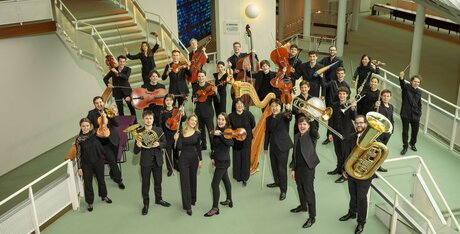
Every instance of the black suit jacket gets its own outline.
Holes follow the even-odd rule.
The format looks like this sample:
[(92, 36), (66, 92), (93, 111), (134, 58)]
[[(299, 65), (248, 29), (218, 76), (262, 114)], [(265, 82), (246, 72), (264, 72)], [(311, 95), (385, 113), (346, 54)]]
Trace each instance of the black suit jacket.
[[(117, 86), (128, 87), (126, 88), (114, 88), (113, 91), (113, 96), (117, 98), (118, 97), (126, 97), (130, 95), (132, 91), (129, 81), (128, 82), (131, 72), (131, 68), (125, 66), (117, 76), (113, 71), (109, 71), (105, 77), (103, 79), (104, 82), (107, 86), (111, 77), (112, 79), (112, 84), (113, 86)], [(116, 69), (118, 70), (118, 66)]]
[(331, 60), (330, 56), (326, 56), (328, 57), (325, 57), (319, 61), (323, 66), (327, 66), (335, 62), (339, 61), (339, 62), (324, 72), (324, 77), (326, 81), (338, 80), (337, 79), (336, 71), (338, 67), (343, 67), (343, 62), (340, 58), (336, 56)]
[(294, 136), (294, 143), (291, 166), (292, 164), (292, 169), (296, 169), (296, 154), (297, 146), (299, 138), (300, 138), (300, 143), (302, 156), (307, 164), (307, 166), (311, 169), (315, 168), (320, 162), (320, 161), (316, 152), (316, 144), (317, 140), (319, 137), (318, 131), (314, 128), (310, 128), (308, 132), (305, 134), (301, 136), (301, 135), (302, 134), (298, 133)]
[[(205, 102), (196, 102), (195, 114), (200, 117), (202, 117), (206, 118), (214, 116), (213, 101), (214, 98), (218, 104), (220, 101), (219, 95), (213, 94), (215, 95), (208, 96)], [(212, 85), (206, 82), (204, 86), (200, 86), (198, 82), (192, 85), (194, 97), (196, 97), (196, 92), (199, 90), (203, 90), (207, 87)]]
[(406, 83), (404, 79), (400, 79), (400, 85), (402, 92), (402, 102), (400, 116), (407, 119), (415, 121), (419, 121), (421, 116), (422, 106), (421, 99), (422, 93), (420, 89), (415, 89), (408, 83)]
[[(152, 127), (152, 130), (160, 137), (159, 141), (160, 145), (159, 147), (147, 149), (138, 147), (137, 144), (134, 144), (134, 154), (139, 154), (137, 153), (141, 152), (140, 165), (146, 167), (155, 165), (153, 164), (155, 161), (157, 166), (161, 166), (163, 164), (162, 149), (166, 146), (167, 142), (162, 129), (159, 127)], [(145, 127), (143, 127), (139, 129), (136, 131), (139, 133), (145, 130)]]
[[(229, 161), (230, 159), (230, 155), (229, 153), (230, 147), (234, 145), (234, 142), (232, 138), (228, 139), (227, 139), (222, 135), (218, 135), (220, 136), (213, 135), (213, 145), (214, 150), (212, 154), (211, 155), (211, 159), (213, 159), (223, 161)], [(224, 131), (224, 129), (220, 129), (218, 130)]]
[[(108, 125), (107, 125), (110, 131), (109, 139), (112, 144), (114, 145), (118, 145), (120, 140), (117, 132), (115, 128), (116, 127), (120, 126), (119, 125), (118, 121), (115, 119), (116, 117), (112, 118), (108, 118)], [(89, 119), (93, 126), (96, 131), (99, 126), (98, 121), (97, 121), (99, 116), (100, 118), (100, 114), (99, 111), (97, 109), (93, 109), (88, 112), (87, 117)]]
[(167, 72), (168, 71), (170, 66), (172, 66), (172, 63), (171, 63), (167, 65), (166, 64), (164, 72), (162, 76), (162, 80), (166, 80), (169, 76), (170, 81), (169, 86), (169, 93), (176, 94), (187, 94), (189, 93), (189, 89), (188, 89), (185, 77), (185, 75), (190, 76), (192, 75), (189, 69), (185, 68), (180, 69), (176, 74), (172, 70), (168, 75)]
[(331, 127), (340, 133), (341, 133), (344, 138), (344, 140), (353, 133), (355, 132), (355, 128), (353, 122), (355, 118), (356, 114), (356, 110), (353, 110), (353, 108), (350, 108), (344, 113), (340, 110), (345, 107), (338, 102), (336, 102), (332, 104), (333, 112), (332, 116), (329, 120), (329, 126)]
[[(309, 94), (314, 97), (319, 97), (320, 90), (321, 86), (321, 78), (320, 76), (314, 77), (314, 73), (321, 68), (325, 66), (319, 63), (316, 63), (314, 67), (310, 67), (310, 63), (307, 61), (298, 67), (292, 75), (292, 77), (295, 81), (301, 77), (305, 80), (309, 82), (310, 86), (310, 89)], [(324, 96), (325, 94), (323, 91), (322, 95)]]
[[(292, 118), (292, 112), (280, 112), (274, 119), (272, 115), (268, 116), (266, 122), (265, 136), (264, 145), (264, 150), (268, 150), (269, 143), (272, 146), (277, 146), (279, 150), (284, 151), (288, 151), (293, 145), (292, 141), (289, 135), (289, 124)], [(272, 124), (273, 121), (273, 126)]]

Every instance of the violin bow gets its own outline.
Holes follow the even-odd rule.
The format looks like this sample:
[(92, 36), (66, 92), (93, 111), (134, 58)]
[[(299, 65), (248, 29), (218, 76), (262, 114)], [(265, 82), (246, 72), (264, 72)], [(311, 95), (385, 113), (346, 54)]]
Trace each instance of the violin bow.
[(410, 63), (404, 68), (403, 72), (404, 72), (410, 67)]

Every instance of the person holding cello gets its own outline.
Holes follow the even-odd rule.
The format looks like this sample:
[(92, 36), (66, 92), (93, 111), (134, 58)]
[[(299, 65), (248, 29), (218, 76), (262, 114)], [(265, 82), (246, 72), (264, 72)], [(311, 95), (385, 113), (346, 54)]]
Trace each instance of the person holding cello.
[[(195, 53), (197, 52), (199, 53), (200, 51), (198, 49), (198, 43), (197, 39), (193, 38), (189, 41), (190, 48), (191, 50), (189, 54), (189, 61), (192, 61), (192, 59)], [(209, 63), (209, 58), (207, 54), (206, 53), (206, 47), (202, 47), (203, 55), (206, 59), (206, 63)]]
[(149, 74), (151, 70), (155, 69), (156, 66), (154, 56), (155, 52), (159, 49), (158, 39), (158, 35), (154, 31), (150, 34), (156, 38), (155, 46), (152, 49), (147, 41), (145, 41), (141, 42), (140, 51), (138, 54), (135, 54), (131, 55), (126, 47), (124, 49), (127, 58), (131, 60), (138, 59), (141, 61), (142, 67), (142, 72), (143, 84), (145, 85), (149, 83), (150, 82), (149, 78), (150, 78)]
[[(159, 72), (155, 70), (151, 70), (148, 75), (150, 82), (146, 84), (144, 84), (140, 87), (144, 88), (150, 92), (152, 92), (156, 90), (157, 89), (165, 89), (165, 85), (158, 83), (158, 80), (160, 76)], [(162, 108), (162, 106), (157, 105), (153, 103), (146, 108), (144, 110), (150, 109), (154, 114), (154, 122), (155, 126), (159, 127), (160, 125), (160, 116)]]
[[(217, 95), (217, 87), (210, 84), (205, 81), (206, 77), (206, 72), (203, 70), (198, 73), (198, 82), (192, 86), (195, 101), (196, 105), (195, 112), (198, 118), (201, 135), (201, 149), (206, 151), (207, 147), (206, 135), (205, 126), (207, 129), (209, 134), (212, 129), (214, 130), (213, 118), (214, 116), (212, 104), (214, 98), (219, 103), (219, 95)], [(211, 140), (211, 150), (212, 148), (212, 140)], [(213, 138), (209, 135), (209, 139)]]
[[(275, 93), (277, 99), (281, 98), (281, 93), (279, 89), (274, 87), (270, 84), (270, 81), (276, 77), (277, 73), (272, 71), (270, 71), (270, 62), (267, 60), (262, 60), (260, 63), (262, 70), (257, 73), (256, 76), (255, 89), (257, 93), (260, 100), (264, 99), (267, 94), (271, 92)], [(263, 112), (265, 108), (261, 110)]]
[(180, 128), (181, 123), (186, 120), (186, 115), (183, 107), (173, 107), (174, 101), (174, 96), (171, 94), (167, 94), (164, 98), (164, 108), (161, 112), (161, 127), (163, 130), (167, 143), (165, 147), (165, 156), (167, 168), (167, 177), (171, 176), (173, 172), (173, 167), (178, 171), (178, 166), (179, 154), (177, 150), (174, 146), (175, 142), (174, 139), (174, 135)]
[(213, 130), (211, 135), (214, 136), (209, 140), (213, 140), (214, 150), (212, 155), (211, 153), (211, 162), (215, 169), (211, 185), (212, 189), (213, 197), (213, 202), (211, 210), (204, 214), (205, 217), (209, 217), (219, 214), (219, 208), (218, 206), (220, 194), (219, 185), (221, 181), (223, 182), (225, 187), (226, 193), (226, 200), (219, 204), (228, 205), (231, 209), (233, 205), (231, 190), (231, 185), (230, 180), (228, 174), (228, 169), (230, 166), (230, 147), (234, 145), (234, 142), (231, 135), (229, 136), (223, 134), (225, 129), (231, 128), (228, 117), (224, 112), (218, 114), (217, 119), (217, 128)]
[(169, 90), (169, 94), (179, 95), (183, 95), (175, 98), (175, 103), (177, 99), (179, 107), (184, 101), (184, 96), (188, 95), (189, 91), (185, 77), (186, 75), (191, 77), (191, 73), (189, 69), (191, 63), (187, 61), (179, 61), (180, 56), (180, 52), (177, 50), (172, 50), (172, 62), (166, 66), (164, 72), (162, 76), (162, 80), (170, 79)]

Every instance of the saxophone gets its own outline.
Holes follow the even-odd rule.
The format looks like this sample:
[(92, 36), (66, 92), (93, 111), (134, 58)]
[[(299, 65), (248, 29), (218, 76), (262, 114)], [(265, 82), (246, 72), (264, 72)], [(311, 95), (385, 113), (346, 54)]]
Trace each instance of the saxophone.
[(390, 121), (386, 117), (379, 113), (375, 112), (369, 112), (366, 116), (368, 126), (357, 142), (356, 145), (350, 154), (345, 164), (345, 171), (352, 177), (359, 180), (365, 180), (371, 178), (377, 169), (379, 168), (386, 158), (388, 154), (388, 148), (382, 143), (375, 141), (382, 133), (390, 133), (393, 127)]

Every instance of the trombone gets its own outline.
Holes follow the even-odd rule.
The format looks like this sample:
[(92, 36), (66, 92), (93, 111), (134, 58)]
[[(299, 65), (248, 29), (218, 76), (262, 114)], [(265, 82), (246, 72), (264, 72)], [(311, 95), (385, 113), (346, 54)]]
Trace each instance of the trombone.
[(293, 101), (292, 106), (297, 108), (297, 109), (308, 117), (313, 119), (325, 127), (342, 140), (343, 140), (343, 136), (337, 131), (331, 127), (325, 122), (331, 118), (333, 111), (333, 109), (329, 107), (326, 108), (324, 103), (321, 99), (316, 97), (313, 97), (306, 101), (296, 97)]
[(353, 106), (351, 104), (354, 102), (358, 103), (361, 99), (362, 99), (367, 95), (356, 94), (354, 100), (347, 100), (344, 104), (345, 107), (341, 109), (341, 110), (344, 114), (347, 110)]

